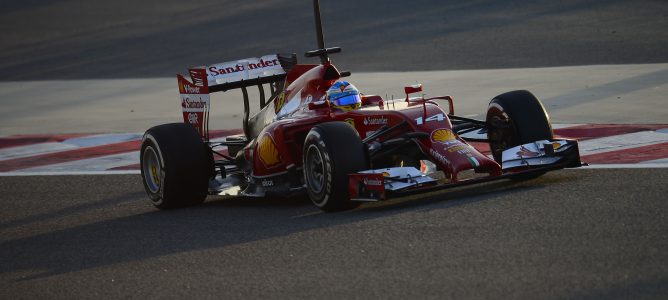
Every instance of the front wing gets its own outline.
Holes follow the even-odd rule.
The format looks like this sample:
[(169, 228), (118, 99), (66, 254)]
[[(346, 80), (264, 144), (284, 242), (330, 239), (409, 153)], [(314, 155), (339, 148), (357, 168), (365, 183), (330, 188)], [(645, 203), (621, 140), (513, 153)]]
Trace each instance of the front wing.
[(502, 164), (503, 174), (497, 176), (491, 175), (453, 182), (442, 183), (412, 167), (401, 167), (370, 170), (349, 174), (349, 193), (351, 201), (360, 201), (371, 202), (385, 200), (392, 197), (409, 195), (466, 185), (522, 176), (529, 176), (559, 169), (579, 167), (583, 165), (580, 159), (577, 141), (565, 139), (551, 139), (538, 141), (521, 145), (505, 150), (502, 155)]

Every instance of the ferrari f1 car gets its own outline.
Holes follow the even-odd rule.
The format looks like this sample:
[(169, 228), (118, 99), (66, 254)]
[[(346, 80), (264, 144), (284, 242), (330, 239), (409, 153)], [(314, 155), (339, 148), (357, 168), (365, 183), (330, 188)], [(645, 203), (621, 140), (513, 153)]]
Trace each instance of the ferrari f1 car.
[[(237, 195), (253, 197), (288, 197), (305, 192), (315, 205), (325, 211), (349, 210), (364, 201), (382, 201), (393, 197), (500, 179), (530, 179), (556, 169), (581, 166), (577, 140), (555, 139), (548, 115), (539, 100), (527, 90), (512, 91), (494, 97), (489, 104), (485, 121), (455, 115), (452, 96), (433, 97), (410, 96), (423, 90), (419, 84), (405, 87), (406, 98), (387, 99), (374, 95), (360, 95), (361, 107), (350, 110), (338, 108), (327, 97), (327, 90), (351, 72), (340, 72), (328, 56), (341, 51), (339, 47), (325, 48), (318, 0), (313, 0), (319, 49), (305, 53), (306, 57), (320, 57), (320, 64), (298, 64), (296, 55), (274, 54), (189, 69), (189, 78), (177, 74), (184, 122), (156, 126), (147, 130), (142, 141), (140, 156), (143, 184), (153, 204), (159, 208), (172, 208), (202, 203), (208, 195)], [(221, 138), (212, 137), (208, 127), (211, 93), (233, 90), (241, 89), (244, 106), (243, 134)], [(258, 87), (261, 110), (251, 117), (248, 87)], [(491, 155), (486, 155), (474, 146), (488, 148)]]

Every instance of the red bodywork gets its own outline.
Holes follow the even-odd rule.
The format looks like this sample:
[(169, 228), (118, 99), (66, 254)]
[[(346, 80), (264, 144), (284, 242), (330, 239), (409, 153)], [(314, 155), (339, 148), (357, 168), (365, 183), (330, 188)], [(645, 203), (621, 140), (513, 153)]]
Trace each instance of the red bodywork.
[[(178, 79), (184, 122), (194, 126), (207, 146), (207, 158), (211, 163), (208, 194), (262, 197), (269, 195), (288, 196), (305, 190), (315, 204), (325, 210), (336, 210), (344, 207), (339, 190), (348, 176), (348, 197), (358, 201), (383, 200), (387, 194), (400, 195), (506, 178), (532, 178), (550, 170), (580, 166), (577, 142), (554, 139), (548, 117), (538, 99), (526, 90), (504, 93), (491, 101), (505, 104), (487, 111), (487, 121), (475, 120), (455, 115), (452, 97), (448, 96), (426, 98), (409, 96), (423, 91), (420, 84), (405, 87), (406, 98), (402, 99), (386, 99), (372, 95), (361, 95), (362, 106), (354, 111), (333, 107), (326, 98), (327, 89), (350, 72), (340, 73), (329, 59), (329, 54), (341, 52), (339, 47), (325, 48), (318, 0), (314, 0), (314, 8), (318, 49), (306, 52), (305, 57), (320, 57), (320, 65), (298, 65), (296, 54), (272, 54), (190, 69), (191, 82), (179, 74)], [(209, 93), (241, 89), (244, 102), (243, 135), (229, 136), (223, 141), (209, 138), (208, 121), (210, 106)], [(466, 136), (467, 140), (487, 143), (498, 161), (502, 161), (505, 168), (470, 145), (455, 132)], [(247, 87), (258, 86), (261, 111), (251, 117)], [(316, 125), (335, 121), (346, 122), (358, 132), (361, 142), (345, 124), (338, 123), (322, 125), (313, 130)], [(504, 106), (515, 107), (516, 115), (506, 114)], [(447, 113), (436, 101), (448, 100)], [(271, 93), (267, 104), (264, 87), (267, 83)], [(305, 142), (315, 151), (303, 154)], [(349, 150), (346, 145), (331, 145), (338, 141), (351, 143)], [(309, 169), (303, 170), (304, 158), (309, 162)], [(520, 129), (532, 133), (526, 136), (518, 134)], [(445, 178), (430, 177), (440, 171)], [(537, 114), (535, 119), (522, 117), (528, 114)], [(328, 141), (319, 140), (321, 130)], [(535, 124), (543, 126), (538, 130), (531, 130)], [(345, 154), (356, 158), (347, 161)], [(530, 136), (539, 138), (535, 140), (526, 140)], [(341, 168), (330, 167), (341, 163)]]
[(256, 143), (251, 143), (244, 150), (245, 158), (252, 163), (252, 176), (263, 178), (284, 174), (292, 167), (300, 168), (302, 164), (302, 145), (307, 134), (312, 127), (319, 123), (334, 121), (348, 122), (356, 129), (362, 139), (384, 126), (394, 126), (406, 120), (407, 125), (389, 135), (382, 136), (381, 142), (408, 132), (423, 132), (429, 134), (429, 138), (419, 138), (417, 142), (422, 152), (444, 172), (446, 177), (456, 183), (458, 173), (464, 170), (474, 169), (476, 173), (488, 173), (492, 175), (501, 175), (501, 168), (498, 163), (479, 152), (454, 133), (447, 113), (431, 99), (439, 99), (452, 100), (445, 97), (426, 99), (418, 98), (391, 100), (384, 100), (378, 96), (363, 96), (363, 105), (360, 109), (348, 111), (333, 108), (324, 100), (326, 92), (341, 75), (331, 63), (320, 65), (297, 65), (291, 69), (286, 78), (286, 87), (284, 92), (265, 108), (272, 110), (265, 117), (266, 126), (256, 138)]

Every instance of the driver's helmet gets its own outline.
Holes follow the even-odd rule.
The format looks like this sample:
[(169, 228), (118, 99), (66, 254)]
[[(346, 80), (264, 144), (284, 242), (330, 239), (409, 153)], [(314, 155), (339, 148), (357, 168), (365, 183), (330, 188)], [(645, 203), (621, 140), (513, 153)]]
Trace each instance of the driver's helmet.
[(338, 108), (342, 109), (346, 111), (356, 109), (360, 107), (362, 102), (360, 96), (358, 89), (353, 85), (345, 81), (341, 81), (333, 84), (329, 89), (326, 94), (326, 99), (329, 100), (332, 106)]

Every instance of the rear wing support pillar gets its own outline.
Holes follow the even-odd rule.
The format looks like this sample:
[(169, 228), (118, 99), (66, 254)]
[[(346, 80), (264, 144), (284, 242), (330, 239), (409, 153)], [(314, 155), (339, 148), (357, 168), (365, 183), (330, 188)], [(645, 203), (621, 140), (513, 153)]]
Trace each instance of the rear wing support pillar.
[[(249, 125), (248, 127), (249, 121), (250, 108), (249, 101), (248, 92), (246, 86), (242, 86), (241, 89), (243, 95), (244, 103), (244, 111), (243, 126), (243, 130), (246, 135), (249, 131)], [(261, 89), (261, 85), (259, 85), (260, 87)]]
[(260, 98), (260, 107), (263, 108), (265, 107), (265, 96), (264, 89), (263, 85), (259, 84), (258, 86)]
[[(267, 105), (270, 102), (278, 95), (283, 86), (283, 81), (269, 82), (270, 91), (271, 93), (268, 100), (266, 98), (263, 82), (259, 82), (257, 85), (260, 97), (260, 108), (264, 109)], [(251, 86), (250, 85), (242, 85), (240, 88), (242, 92), (244, 104), (244, 108), (243, 129), (245, 134), (248, 135), (249, 130), (250, 112), (250, 101), (247, 86)]]

